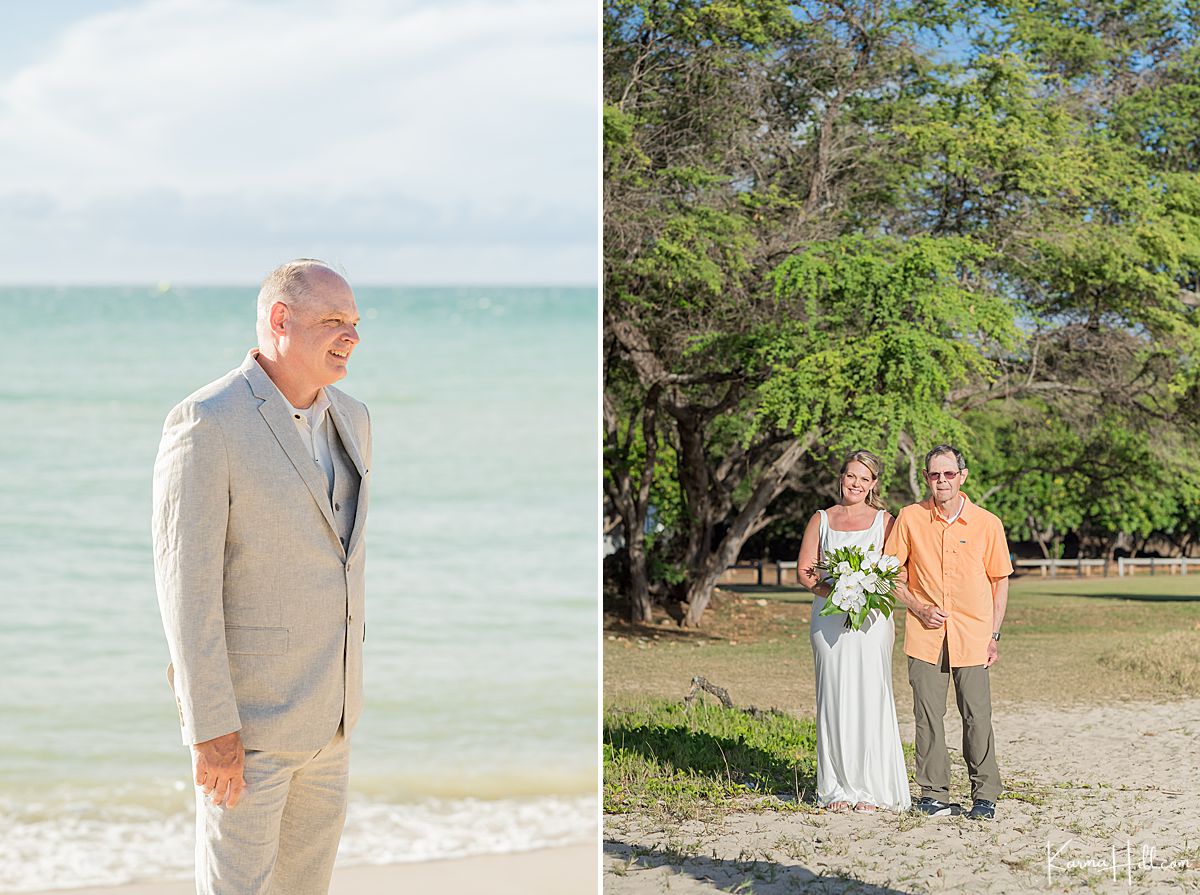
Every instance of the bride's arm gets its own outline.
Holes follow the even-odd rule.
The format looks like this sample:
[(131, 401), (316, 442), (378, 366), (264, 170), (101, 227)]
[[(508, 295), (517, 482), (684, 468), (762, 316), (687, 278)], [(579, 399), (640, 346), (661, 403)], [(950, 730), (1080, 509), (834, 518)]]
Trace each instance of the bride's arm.
[(819, 559), (820, 531), (820, 515), (815, 512), (806, 527), (798, 557), (797, 576), (799, 583), (817, 596), (825, 597), (829, 595), (830, 589), (828, 585), (819, 581), (817, 571), (813, 568)]

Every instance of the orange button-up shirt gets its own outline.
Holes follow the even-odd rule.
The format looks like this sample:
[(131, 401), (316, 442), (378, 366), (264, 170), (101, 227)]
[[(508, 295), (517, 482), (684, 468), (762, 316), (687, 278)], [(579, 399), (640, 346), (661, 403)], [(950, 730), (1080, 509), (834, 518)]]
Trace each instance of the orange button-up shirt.
[(931, 499), (902, 508), (886, 542), (884, 552), (895, 556), (907, 571), (907, 584), (916, 599), (939, 606), (949, 618), (942, 628), (929, 630), (910, 612), (906, 619), (905, 652), (908, 656), (936, 665), (945, 640), (951, 668), (986, 664), (987, 648), (993, 629), (993, 588), (990, 580), (1010, 576), (1013, 571), (1002, 522), (993, 514), (975, 505), (963, 494), (963, 511), (952, 524)]

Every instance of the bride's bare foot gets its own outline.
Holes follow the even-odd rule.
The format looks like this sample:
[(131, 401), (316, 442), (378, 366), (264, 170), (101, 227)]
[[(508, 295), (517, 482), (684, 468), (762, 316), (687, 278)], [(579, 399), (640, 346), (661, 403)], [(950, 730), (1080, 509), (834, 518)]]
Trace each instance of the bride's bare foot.
[(869, 803), (859, 802), (854, 807), (854, 811), (860, 813), (872, 813), (877, 810), (877, 806)]
[(839, 813), (847, 813), (850, 809), (850, 803), (843, 801), (835, 801), (830, 803), (826, 806), (827, 810)]

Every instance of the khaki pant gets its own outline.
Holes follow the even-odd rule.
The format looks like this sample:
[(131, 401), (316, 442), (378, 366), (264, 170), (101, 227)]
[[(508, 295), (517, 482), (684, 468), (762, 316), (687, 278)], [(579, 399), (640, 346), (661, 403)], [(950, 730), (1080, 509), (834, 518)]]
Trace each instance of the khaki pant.
[(950, 668), (944, 640), (937, 665), (908, 656), (909, 678), (914, 695), (916, 779), (922, 795), (945, 802), (949, 802), (950, 768), (944, 726), (949, 680), (953, 676), (957, 706), (963, 722), (962, 750), (969, 772), (973, 799), (996, 802), (1001, 792), (1001, 781), (996, 759), (991, 713), (989, 669), (984, 665)]
[(345, 819), (348, 786), (349, 746), (341, 728), (324, 748), (316, 752), (276, 752), (246, 751), (244, 774), (246, 787), (236, 808), (218, 807), (197, 787), (196, 888), (198, 895), (326, 895)]

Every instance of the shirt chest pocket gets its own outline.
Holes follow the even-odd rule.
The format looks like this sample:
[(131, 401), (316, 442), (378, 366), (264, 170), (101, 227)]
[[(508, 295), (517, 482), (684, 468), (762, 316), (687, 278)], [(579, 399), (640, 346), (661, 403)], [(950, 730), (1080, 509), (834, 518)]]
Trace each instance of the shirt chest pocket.
[(961, 567), (965, 569), (974, 569), (983, 567), (986, 550), (984, 540), (978, 537), (972, 537), (969, 533), (965, 534), (955, 533), (951, 542), (951, 551), (956, 557)]

